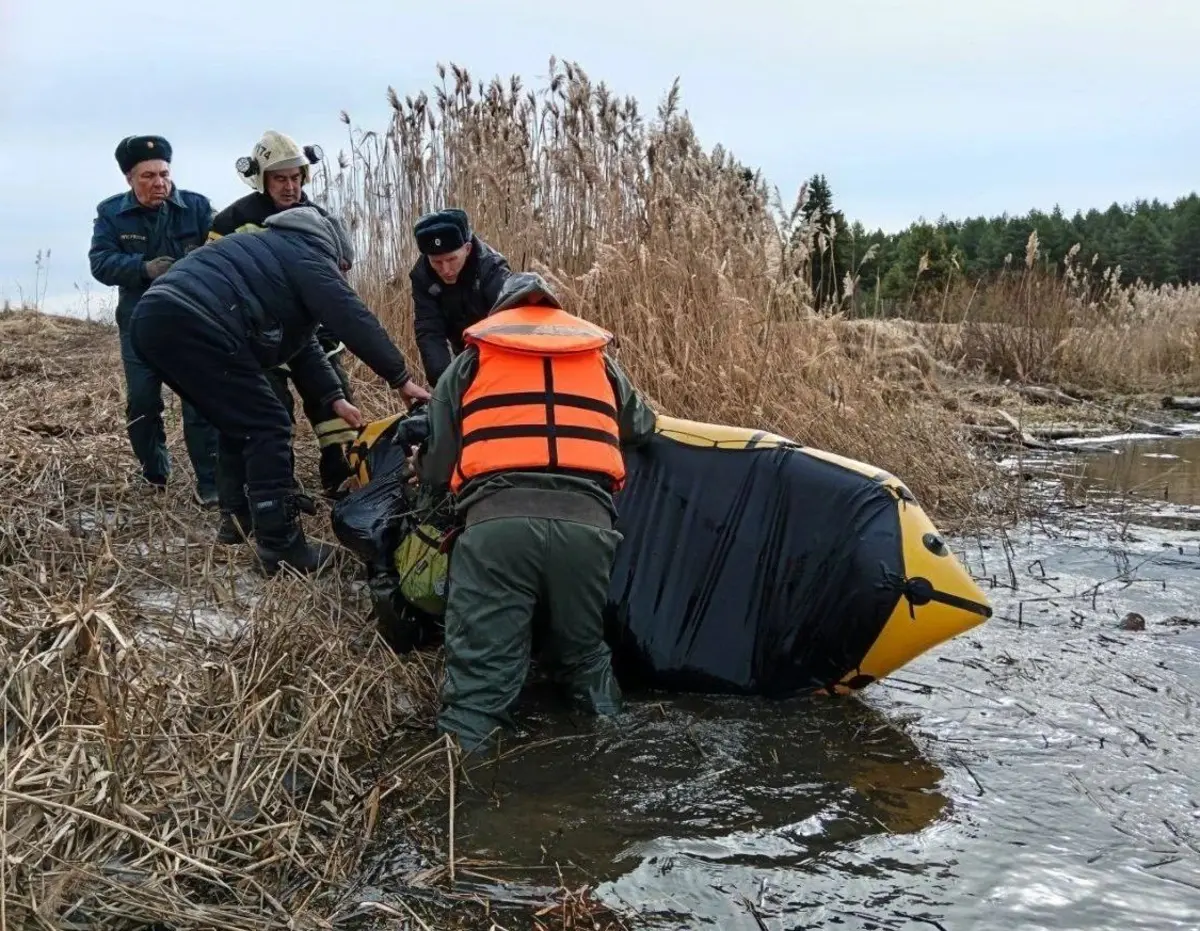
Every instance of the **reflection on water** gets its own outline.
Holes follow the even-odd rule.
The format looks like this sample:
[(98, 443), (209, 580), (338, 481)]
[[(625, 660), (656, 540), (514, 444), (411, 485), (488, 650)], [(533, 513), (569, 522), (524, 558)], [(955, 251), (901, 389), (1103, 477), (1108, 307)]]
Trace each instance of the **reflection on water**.
[(575, 733), (552, 743), (534, 744), (497, 763), (474, 769), (471, 777), (479, 792), (466, 798), (458, 814), (457, 841), (465, 854), (533, 865), (570, 864), (595, 879), (615, 879), (642, 861), (684, 874), (687, 860), (749, 865), (803, 864), (824, 851), (875, 834), (907, 835), (930, 825), (947, 803), (936, 789), (943, 772), (923, 757), (909, 735), (858, 700), (800, 699), (766, 706), (756, 701), (688, 696), (633, 699), (622, 721), (582, 723), (577, 731), (561, 715), (539, 714), (530, 725), (539, 738)]
[(1183, 438), (1143, 438), (1107, 445), (1106, 449), (1087, 449), (1081, 465), (1081, 484), (1090, 489), (1098, 489), (1187, 506), (1200, 506), (1200, 435)]
[[(1092, 929), (1200, 929), (1200, 479), (1200, 439), (1129, 443), (1117, 451), (1085, 450), (1044, 464), (1047, 473), (1084, 465), (1085, 483), (1131, 492), (1139, 503), (1117, 520), (1100, 508), (1073, 510), (999, 539), (957, 541), (955, 549), (987, 589), (997, 616), (849, 700), (798, 699), (785, 703), (678, 696), (638, 699), (616, 727), (542, 707), (529, 720), (530, 739), (552, 742), (528, 746), (495, 766), (476, 769), (457, 816), (458, 854), (518, 864), (503, 873), (510, 889), (557, 885), (556, 864), (569, 884), (597, 879), (600, 898), (628, 915), (631, 929), (808, 929)], [(1119, 622), (1130, 611), (1145, 617), (1144, 631), (1122, 630)]]

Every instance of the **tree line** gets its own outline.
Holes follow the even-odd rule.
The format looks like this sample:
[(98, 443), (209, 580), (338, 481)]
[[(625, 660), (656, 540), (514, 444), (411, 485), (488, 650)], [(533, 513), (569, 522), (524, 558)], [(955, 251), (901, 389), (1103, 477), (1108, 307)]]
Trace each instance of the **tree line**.
[(935, 223), (921, 220), (894, 234), (868, 230), (860, 221), (848, 222), (836, 207), (830, 185), (821, 173), (807, 181), (807, 199), (801, 211), (806, 220), (825, 231), (833, 220), (835, 236), (818, 236), (810, 265), (815, 302), (822, 307), (844, 300), (847, 274), (854, 280), (853, 304), (910, 301), (932, 290), (941, 291), (953, 275), (971, 281), (985, 281), (1011, 267), (1025, 267), (1027, 242), (1036, 230), (1038, 245), (1037, 263), (1047, 271), (1062, 271), (1068, 258), (1077, 265), (1091, 266), (1097, 276), (1107, 268), (1119, 269), (1119, 283), (1152, 285), (1200, 284), (1200, 198), (1194, 192), (1168, 205), (1156, 199), (1066, 215), (1056, 206), (1048, 213), (1035, 209), (1022, 216), (975, 217), (963, 220), (938, 219)]

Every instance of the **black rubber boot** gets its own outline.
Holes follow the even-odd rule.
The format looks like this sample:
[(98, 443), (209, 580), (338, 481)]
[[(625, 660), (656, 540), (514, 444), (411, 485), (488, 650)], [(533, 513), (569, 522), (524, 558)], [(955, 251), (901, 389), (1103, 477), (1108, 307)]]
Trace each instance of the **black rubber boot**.
[(295, 508), (300, 512), (312, 516), (316, 516), (318, 511), (315, 499), (310, 495), (304, 492), (299, 485), (296, 485), (292, 495)]
[(231, 544), (243, 542), (243, 536), (237, 532), (235, 521), (243, 528), (247, 539), (251, 533), (250, 508), (245, 489), (245, 466), (242, 442), (223, 435), (219, 438), (216, 481), (218, 505), (222, 517), (217, 536), (218, 543)]
[(253, 533), (252, 521), (248, 510), (244, 512), (222, 512), (221, 519), (216, 538), (218, 543), (228, 545), (239, 544), (248, 541)]
[(350, 477), (351, 473), (344, 446), (340, 445), (332, 445), (322, 448), (320, 456), (319, 469), (323, 495), (330, 499), (335, 499), (345, 496), (341, 489), (345, 481)]
[(257, 553), (268, 575), (272, 575), (285, 565), (301, 573), (315, 572), (327, 563), (335, 553), (335, 548), (325, 544), (311, 544), (307, 542), (299, 520), (296, 504), (291, 495), (273, 499), (255, 502), (253, 506), (254, 533)]

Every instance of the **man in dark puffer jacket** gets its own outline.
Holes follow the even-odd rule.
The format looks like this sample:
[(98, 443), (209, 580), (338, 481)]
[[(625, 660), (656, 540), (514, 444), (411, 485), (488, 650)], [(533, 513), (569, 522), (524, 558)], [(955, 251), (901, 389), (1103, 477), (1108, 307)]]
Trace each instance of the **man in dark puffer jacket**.
[(264, 232), (234, 233), (189, 254), (156, 280), (132, 312), (131, 335), (135, 350), (174, 390), (191, 401), (220, 431), (222, 443), (236, 443), (246, 463), (246, 502), (221, 501), (222, 510), (232, 510), (252, 524), (258, 552), (269, 574), (285, 564), (302, 571), (314, 571), (330, 559), (332, 548), (308, 544), (299, 523), (294, 493), (290, 445), (292, 421), (263, 371), (286, 362), (307, 396), (318, 398), (352, 426), (362, 425), (362, 415), (348, 401), (314, 334), (320, 323), (406, 399), (429, 399), (429, 393), (413, 381), (404, 357), (343, 276), (353, 259), (351, 244), (340, 224), (311, 207), (295, 207), (266, 219)]

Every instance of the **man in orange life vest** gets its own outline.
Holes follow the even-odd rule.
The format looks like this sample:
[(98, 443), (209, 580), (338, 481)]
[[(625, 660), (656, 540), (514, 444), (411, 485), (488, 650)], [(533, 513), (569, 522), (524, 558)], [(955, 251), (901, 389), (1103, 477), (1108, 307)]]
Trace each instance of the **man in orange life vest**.
[(621, 536), (614, 528), (613, 493), (622, 486), (625, 474), (622, 447), (642, 443), (652, 436), (657, 416), (636, 393), (619, 365), (603, 351), (612, 334), (565, 311), (539, 275), (520, 273), (509, 277), (489, 315), (464, 331), (465, 347), (440, 377), (429, 406), (430, 434), (414, 461), (418, 480), (435, 497), (449, 491), (465, 527), (451, 551), (445, 619), (446, 670), (438, 729), (456, 735), (466, 753), (486, 751), (497, 728), (513, 725), (511, 714), (529, 669), (534, 610), (540, 603), (547, 616), (552, 675), (584, 709), (603, 716), (621, 711), (621, 692), (611, 670), (611, 653), (603, 638), (602, 612), (606, 604), (612, 563)]

